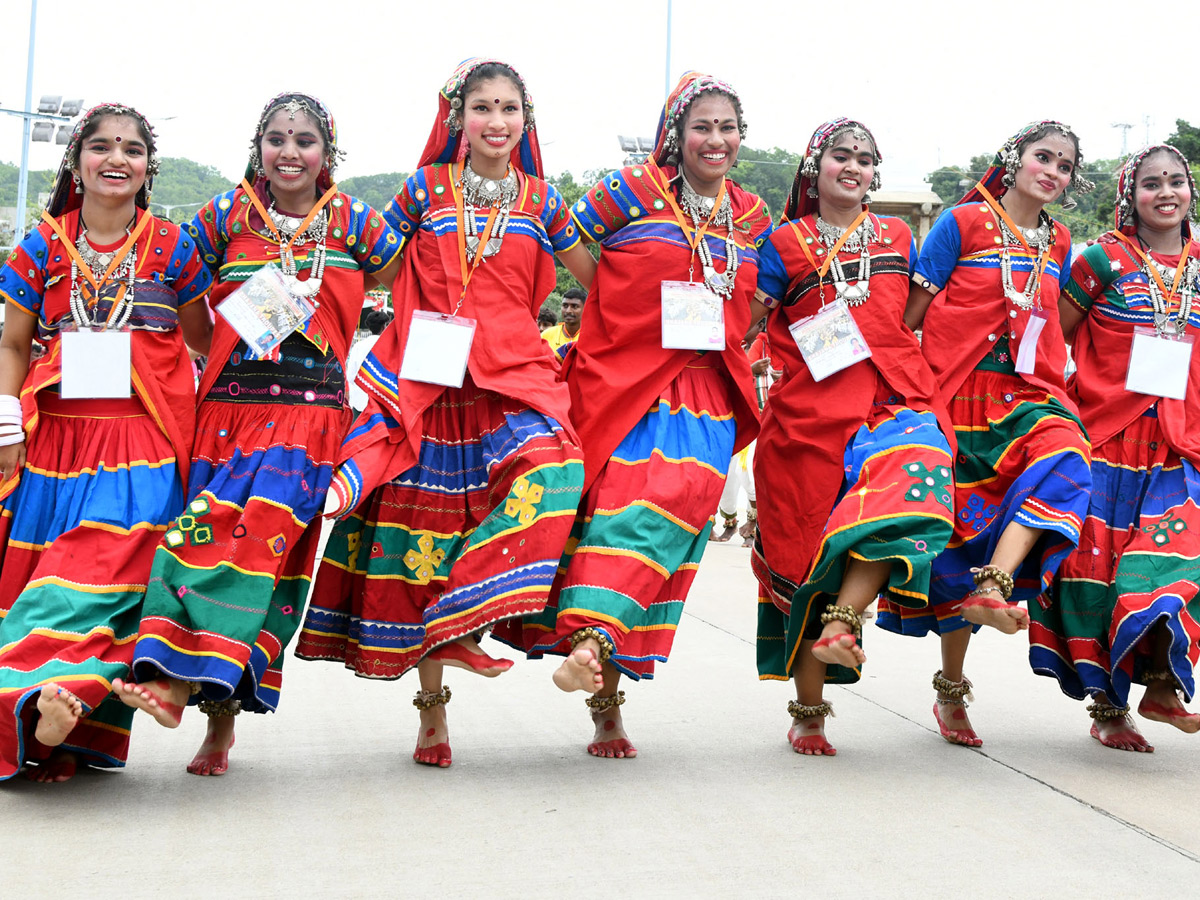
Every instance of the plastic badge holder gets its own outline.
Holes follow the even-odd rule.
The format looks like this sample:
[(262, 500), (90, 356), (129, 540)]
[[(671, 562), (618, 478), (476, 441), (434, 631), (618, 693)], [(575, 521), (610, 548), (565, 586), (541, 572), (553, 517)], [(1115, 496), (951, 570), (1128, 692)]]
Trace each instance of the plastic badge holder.
[(269, 263), (257, 271), (236, 291), (219, 304), (216, 309), (243, 339), (254, 356), (262, 359), (292, 333), (303, 326), (315, 312), (317, 305), (311, 298), (296, 296), (291, 293), (279, 267), (274, 263)]
[(725, 349), (724, 301), (704, 284), (678, 281), (662, 281), (661, 286), (662, 330), (662, 347), (668, 349), (687, 349), (713, 351), (721, 351)]
[(115, 331), (83, 329), (73, 331), (63, 331), (60, 336), (62, 356), (60, 394), (64, 399), (114, 398), (127, 398), (131, 396), (131, 334), (129, 330)]
[(1015, 371), (1020, 374), (1033, 374), (1036, 368), (1038, 341), (1047, 321), (1047, 317), (1043, 311), (1039, 310), (1030, 314), (1018, 351), (1014, 367)]
[(477, 320), (419, 310), (414, 312), (410, 325), (399, 376), (407, 380), (459, 388), (463, 384)]
[(1186, 394), (1194, 336), (1185, 334), (1177, 336), (1159, 335), (1153, 327), (1135, 327), (1125, 387), (1128, 391), (1161, 397), (1182, 400)]
[(817, 313), (792, 324), (789, 329), (812, 375), (814, 382), (818, 382), (835, 373), (854, 364), (871, 357), (871, 352), (844, 300), (838, 300), (827, 305)]

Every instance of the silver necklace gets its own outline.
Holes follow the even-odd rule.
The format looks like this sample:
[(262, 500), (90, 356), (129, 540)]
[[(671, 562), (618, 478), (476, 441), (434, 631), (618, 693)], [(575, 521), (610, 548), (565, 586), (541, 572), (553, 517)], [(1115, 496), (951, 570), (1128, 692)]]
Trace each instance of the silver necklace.
[[(274, 199), (267, 211), (280, 237), (280, 266), (290, 291), (294, 296), (313, 297), (320, 289), (325, 268), (328, 225), (327, 209), (322, 208), (309, 224), (302, 235), (296, 235), (303, 222), (303, 217), (295, 217), (278, 212)], [(302, 282), (297, 278), (298, 270), (294, 254), (294, 244), (298, 241), (302, 243), (311, 240), (317, 242), (311, 254), (310, 277)]]
[(1048, 217), (1044, 218), (1036, 229), (1021, 229), (1028, 243), (1037, 253), (1023, 291), (1018, 291), (1015, 287), (1012, 274), (1011, 248), (1020, 244), (1019, 240), (1009, 228), (1002, 217), (1000, 223), (1002, 244), (999, 251), (1002, 287), (1005, 298), (1021, 309), (1027, 311), (1033, 308), (1040, 284), (1039, 274), (1043, 269), (1044, 256), (1050, 252), (1052, 230)]
[[(1180, 304), (1175, 320), (1171, 323), (1168, 303), (1147, 265), (1143, 263), (1142, 269), (1148, 281), (1148, 287), (1153, 309), (1155, 328), (1160, 336), (1166, 335), (1169, 323), (1174, 334), (1179, 335), (1183, 333), (1189, 321), (1194, 298), (1196, 280), (1200, 270), (1200, 260), (1191, 256), (1185, 265), (1180, 287), (1179, 300)], [(1176, 267), (1163, 265), (1152, 259), (1147, 251), (1146, 260), (1157, 269), (1165, 284), (1171, 284), (1175, 276)]]
[[(870, 297), (869, 283), (871, 274), (870, 244), (877, 238), (872, 221), (868, 215), (854, 232), (847, 237), (838, 252), (860, 252), (858, 279), (854, 284), (849, 284), (842, 264), (836, 253), (831, 256), (830, 271), (837, 298), (846, 302), (848, 306), (860, 306)], [(826, 221), (818, 215), (816, 222), (819, 240), (831, 252), (846, 230)]]
[(459, 183), (464, 205), (463, 226), (468, 259), (473, 262), (478, 252), (480, 240), (476, 218), (476, 208), (498, 208), (492, 232), (483, 250), (483, 258), (487, 259), (499, 252), (509, 223), (510, 211), (518, 196), (518, 179), (510, 164), (504, 179), (488, 179), (472, 170), (469, 157), (464, 164)]
[(702, 221), (709, 220), (712, 226), (726, 228), (726, 269), (722, 274), (716, 271), (711, 251), (704, 239), (697, 242), (696, 252), (700, 260), (704, 282), (711, 291), (726, 300), (732, 297), (738, 269), (741, 261), (736, 242), (731, 200), (727, 190), (724, 195), (720, 208), (713, 214), (715, 198), (702, 195), (695, 191), (681, 171), (680, 176), (680, 206), (690, 217), (694, 227), (698, 232)]
[[(134, 274), (136, 270), (137, 253), (134, 245), (112, 274), (111, 279), (115, 282), (126, 281), (125, 290), (120, 299), (116, 301), (118, 309), (112, 310), (105, 323), (100, 322), (92, 317), (100, 311), (99, 296), (95, 305), (90, 309), (82, 294), (82, 283), (78, 266), (73, 257), (71, 265), (71, 288), (69, 296), (69, 306), (73, 320), (77, 328), (101, 326), (111, 330), (120, 330), (126, 325), (132, 313), (134, 304)], [(94, 249), (86, 239), (87, 229), (81, 219), (79, 232), (75, 244), (80, 257), (91, 272), (94, 283), (99, 283), (116, 255), (113, 251), (101, 252)], [(126, 227), (126, 237), (131, 232)]]

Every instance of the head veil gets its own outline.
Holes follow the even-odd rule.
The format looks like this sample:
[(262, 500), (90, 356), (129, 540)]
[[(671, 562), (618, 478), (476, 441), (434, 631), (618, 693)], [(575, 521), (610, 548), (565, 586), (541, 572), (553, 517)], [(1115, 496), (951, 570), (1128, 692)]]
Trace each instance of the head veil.
[(1197, 210), (1197, 188), (1188, 161), (1179, 149), (1172, 145), (1164, 143), (1148, 146), (1131, 155), (1122, 165), (1117, 177), (1114, 229), (1129, 235), (1136, 234), (1136, 224), (1134, 195), (1137, 171), (1143, 161), (1157, 151), (1164, 150), (1174, 155), (1181, 163), (1187, 175), (1191, 195), (1191, 199), (1182, 228), (1185, 234), (1189, 232), (1190, 224), (1195, 218)]
[[(872, 132), (860, 122), (842, 117), (823, 123), (813, 134), (807, 146), (804, 159), (798, 169), (782, 216), (787, 220), (797, 220), (818, 210), (818, 200), (816, 196), (816, 186), (821, 159), (829, 141), (837, 135), (847, 130), (861, 131), (871, 143), (875, 166), (879, 165), (882, 159), (877, 142)], [(877, 169), (868, 190), (876, 190), (880, 188), (879, 174)]]
[[(1053, 128), (1065, 135), (1075, 136), (1078, 147), (1078, 139), (1068, 125), (1052, 120), (1041, 120), (1028, 124), (1006, 141), (996, 153), (989, 168), (978, 182), (997, 200), (1007, 191), (1020, 165), (1020, 158), (1026, 146), (1038, 132)], [(1081, 194), (1088, 193), (1095, 185), (1082, 176), (1083, 157), (1081, 151), (1078, 151), (1068, 188)], [(982, 202), (985, 196), (974, 186), (958, 201), (958, 205), (974, 202)], [(1064, 190), (1063, 209), (1073, 208), (1075, 203), (1067, 197)]]
[(669, 96), (659, 117), (654, 152), (650, 155), (659, 166), (679, 166), (678, 131), (692, 103), (705, 92), (715, 92), (729, 97), (733, 104), (737, 115), (739, 135), (744, 139), (746, 132), (746, 124), (743, 116), (740, 97), (731, 85), (712, 76), (692, 71), (683, 74)]
[(534, 106), (524, 80), (511, 66), (497, 59), (479, 57), (461, 62), (439, 93), (438, 114), (417, 168), (436, 163), (452, 163), (462, 160), (466, 155), (469, 146), (463, 138), (461, 112), (465, 98), (465, 87), (472, 73), (482, 66), (489, 64), (502, 65), (516, 76), (523, 96), (525, 128), (517, 152), (510, 158), (513, 167), (536, 177), (542, 177), (543, 169), (534, 116)]
[(137, 120), (149, 136), (147, 149), (148, 163), (145, 183), (136, 195), (135, 202), (139, 208), (147, 209), (150, 201), (153, 179), (158, 170), (159, 165), (154, 131), (148, 120), (133, 108), (122, 104), (104, 103), (89, 109), (76, 123), (54, 181), (46, 211), (51, 215), (57, 217), (82, 206), (83, 193), (76, 191), (73, 176), (79, 165), (82, 136), (87, 125), (93, 120), (103, 116), (125, 116)]

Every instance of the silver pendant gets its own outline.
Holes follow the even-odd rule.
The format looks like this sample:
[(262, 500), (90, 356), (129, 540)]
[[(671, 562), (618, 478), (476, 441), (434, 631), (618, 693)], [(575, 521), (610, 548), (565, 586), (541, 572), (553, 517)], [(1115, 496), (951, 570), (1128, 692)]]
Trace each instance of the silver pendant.
[[(501, 238), (491, 237), (488, 241), (484, 248), (483, 255), (484, 259), (494, 256), (499, 252), (502, 242)], [(466, 237), (466, 245), (469, 256), (473, 259), (477, 254), (480, 241), (480, 237), (472, 235)]]
[(710, 266), (703, 266), (702, 268), (704, 281), (707, 287), (715, 293), (720, 294), (730, 291), (732, 287), (732, 283), (725, 273), (720, 273), (716, 272), (715, 268)]

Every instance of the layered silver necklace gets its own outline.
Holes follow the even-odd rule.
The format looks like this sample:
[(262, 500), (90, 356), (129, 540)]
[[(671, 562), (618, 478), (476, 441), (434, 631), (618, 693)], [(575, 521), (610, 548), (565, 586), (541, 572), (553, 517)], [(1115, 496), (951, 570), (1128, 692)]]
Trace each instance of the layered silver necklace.
[[(294, 296), (312, 297), (320, 290), (326, 261), (326, 240), (328, 229), (327, 209), (322, 208), (309, 224), (302, 235), (297, 236), (297, 232), (303, 223), (303, 217), (295, 217), (278, 212), (273, 199), (268, 213), (280, 236), (280, 265), (289, 289)], [(310, 240), (317, 242), (310, 256), (311, 262), (309, 278), (301, 282), (297, 277), (298, 271), (293, 249), (296, 242), (302, 243)]]
[(480, 175), (471, 169), (469, 156), (464, 165), (459, 185), (463, 198), (464, 208), (463, 225), (468, 258), (473, 262), (478, 252), (480, 240), (476, 218), (476, 208), (489, 209), (494, 207), (498, 210), (491, 234), (483, 250), (483, 259), (493, 256), (499, 252), (509, 223), (510, 211), (518, 196), (518, 179), (510, 165), (504, 179), (490, 179)]
[[(111, 280), (117, 284), (125, 280), (126, 288), (120, 300), (114, 300), (119, 308), (112, 310), (105, 324), (93, 319), (93, 314), (99, 314), (99, 293), (96, 304), (90, 309), (82, 294), (82, 282), (77, 264), (73, 258), (71, 265), (71, 285), (69, 305), (73, 321), (78, 328), (100, 325), (112, 330), (119, 330), (127, 324), (134, 308), (134, 277), (137, 261), (136, 244), (112, 273)], [(86, 238), (87, 228), (80, 219), (79, 233), (75, 242), (80, 257), (91, 272), (95, 283), (99, 283), (113, 260), (116, 251), (101, 252), (94, 249)], [(126, 237), (131, 232), (126, 227)]]
[(1011, 248), (1021, 243), (1000, 216), (1001, 244), (999, 252), (1002, 287), (1005, 297), (1017, 307), (1027, 311), (1033, 308), (1038, 290), (1044, 257), (1050, 252), (1052, 227), (1047, 215), (1043, 211), (1038, 227), (1031, 229), (1020, 229), (1030, 247), (1036, 251), (1036, 258), (1032, 262), (1032, 267), (1023, 290), (1019, 292), (1015, 287), (1012, 274)]
[(716, 198), (699, 195), (681, 172), (680, 179), (680, 207), (690, 216), (694, 228), (698, 231), (703, 221), (708, 221), (711, 215), (711, 226), (726, 228), (726, 270), (722, 274), (716, 271), (711, 251), (704, 238), (698, 242), (696, 250), (700, 260), (704, 281), (711, 291), (726, 300), (732, 297), (738, 269), (741, 261), (736, 242), (731, 198), (726, 190), (720, 208), (712, 215)]
[[(1143, 271), (1147, 278), (1149, 293), (1153, 309), (1155, 328), (1160, 336), (1166, 334), (1169, 324), (1175, 335), (1183, 334), (1189, 321), (1194, 299), (1196, 278), (1200, 273), (1200, 260), (1191, 256), (1185, 265), (1181, 281), (1179, 296), (1180, 305), (1173, 323), (1170, 317), (1167, 299), (1163, 295), (1154, 276), (1143, 263)], [(1172, 284), (1176, 273), (1176, 267), (1161, 264), (1150, 258), (1147, 252), (1146, 258), (1158, 271), (1162, 278), (1164, 284)]]
[[(850, 306), (859, 306), (870, 297), (869, 283), (871, 274), (870, 244), (875, 241), (876, 235), (871, 217), (867, 216), (857, 228), (846, 239), (839, 251), (860, 252), (858, 279), (853, 285), (848, 282), (841, 262), (835, 254), (831, 255), (829, 269), (838, 299), (845, 301)], [(831, 252), (846, 230), (828, 222), (818, 216), (816, 220), (818, 236), (823, 245)]]

